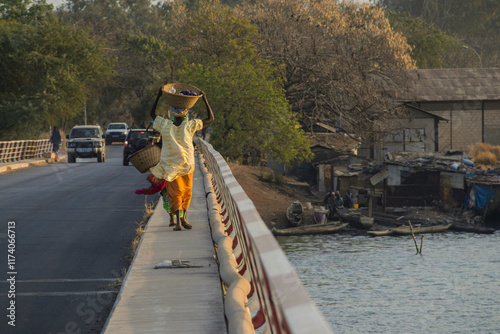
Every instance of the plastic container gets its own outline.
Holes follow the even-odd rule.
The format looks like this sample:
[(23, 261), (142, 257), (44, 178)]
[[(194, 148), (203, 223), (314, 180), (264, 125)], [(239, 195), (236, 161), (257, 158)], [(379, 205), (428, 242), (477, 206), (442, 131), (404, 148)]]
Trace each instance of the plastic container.
[(353, 204), (353, 207), (354, 209), (358, 209), (359, 208), (359, 204)]
[(468, 159), (464, 159), (463, 158), (462, 163), (468, 166), (474, 166), (474, 162)]

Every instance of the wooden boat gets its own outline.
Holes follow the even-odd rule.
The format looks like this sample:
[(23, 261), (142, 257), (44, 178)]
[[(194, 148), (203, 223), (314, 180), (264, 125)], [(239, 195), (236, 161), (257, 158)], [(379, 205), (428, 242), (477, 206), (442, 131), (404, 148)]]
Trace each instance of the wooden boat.
[(473, 224), (460, 223), (454, 222), (450, 228), (450, 230), (458, 231), (463, 232), (467, 232), (483, 234), (491, 234), (495, 233), (496, 229), (482, 226), (472, 225)]
[(304, 235), (327, 234), (331, 234), (339, 231), (345, 228), (349, 224), (345, 223), (329, 223), (325, 224), (321, 224), (305, 225), (301, 226), (282, 229), (278, 229), (274, 228), (270, 229), (275, 236), (283, 236)]
[[(452, 224), (451, 223), (449, 224), (436, 225), (426, 226), (413, 226), (413, 233), (416, 234), (429, 233), (433, 233), (442, 232), (450, 228)], [(411, 235), (412, 231), (409, 226), (402, 226), (400, 227), (392, 228), (393, 233), (403, 235)]]
[(393, 235), (396, 233), (391, 230), (393, 229), (386, 229), (384, 230), (371, 230), (367, 231), (368, 234), (372, 236), (384, 236)]
[[(409, 226), (402, 226), (398, 227), (379, 230), (370, 230), (366, 232), (372, 236), (377, 236), (400, 235), (411, 235), (411, 230)], [(420, 226), (413, 226), (413, 234), (433, 233), (442, 232), (450, 228), (452, 224), (446, 224), (444, 225)]]
[(339, 208), (335, 208), (336, 212), (339, 216), (340, 220), (356, 228), (367, 229), (373, 227), (374, 223), (374, 217), (368, 217), (362, 214), (360, 210), (356, 209)]
[(298, 226), (302, 223), (304, 210), (302, 205), (299, 201), (295, 201), (287, 208), (286, 215), (287, 219), (293, 227), (294, 226)]

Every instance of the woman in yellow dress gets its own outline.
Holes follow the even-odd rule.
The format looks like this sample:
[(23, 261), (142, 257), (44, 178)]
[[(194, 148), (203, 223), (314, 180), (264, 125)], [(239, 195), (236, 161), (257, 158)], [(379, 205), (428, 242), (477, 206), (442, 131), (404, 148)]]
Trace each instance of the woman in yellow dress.
[(175, 225), (174, 230), (181, 230), (181, 225), (186, 229), (191, 229), (192, 225), (187, 221), (186, 216), (190, 203), (192, 195), (193, 173), (195, 168), (193, 138), (195, 132), (205, 128), (212, 123), (214, 119), (214, 115), (204, 92), (201, 92), (207, 111), (207, 116), (204, 120), (198, 119), (188, 120), (188, 109), (178, 109), (172, 108), (173, 117), (169, 119), (156, 115), (156, 108), (158, 101), (162, 94), (162, 89), (160, 89), (151, 111), (151, 116), (153, 119), (153, 128), (162, 134), (162, 146), (160, 162), (150, 170), (152, 175), (148, 179), (154, 179), (154, 183), (150, 181), (153, 184), (160, 184), (161, 189), (163, 184), (168, 196), (171, 217), (175, 217), (175, 223), (171, 220), (170, 226)]

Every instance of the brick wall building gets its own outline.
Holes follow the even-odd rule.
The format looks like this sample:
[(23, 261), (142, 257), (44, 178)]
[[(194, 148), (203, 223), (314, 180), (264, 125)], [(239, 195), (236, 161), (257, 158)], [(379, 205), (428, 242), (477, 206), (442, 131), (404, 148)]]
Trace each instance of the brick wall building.
[(413, 94), (407, 104), (417, 107), (442, 118), (438, 123), (437, 131), (438, 135), (437, 151), (442, 152), (452, 149), (467, 151), (470, 146), (479, 142), (500, 145), (500, 68), (491, 68), (489, 69), (455, 69), (413, 70), (414, 86)]
[(479, 143), (488, 143), (494, 145), (500, 145), (500, 68), (490, 68), (488, 69), (426, 69), (410, 70), (410, 75), (413, 79), (411, 84), (412, 88), (407, 96), (400, 97), (400, 101), (407, 107), (408, 112), (412, 114), (412, 119), (407, 124), (403, 124), (400, 131), (393, 136), (388, 138), (384, 145), (361, 149), (360, 154), (382, 160), (385, 153), (392, 151), (443, 152), (454, 150), (468, 151), (470, 146)]

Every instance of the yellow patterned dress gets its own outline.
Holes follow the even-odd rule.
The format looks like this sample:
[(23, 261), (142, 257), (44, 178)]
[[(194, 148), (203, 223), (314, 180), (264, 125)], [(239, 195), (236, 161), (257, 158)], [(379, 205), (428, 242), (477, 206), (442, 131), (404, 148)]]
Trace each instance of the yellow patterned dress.
[(150, 170), (155, 177), (171, 182), (178, 177), (187, 175), (194, 172), (195, 167), (194, 156), (193, 137), (195, 132), (203, 128), (203, 124), (201, 119), (196, 119), (188, 121), (183, 121), (180, 126), (175, 126), (173, 121), (159, 116), (157, 116), (154, 122), (153, 128), (161, 133), (162, 137), (162, 148), (160, 162)]

